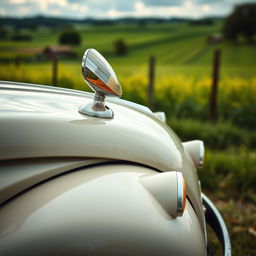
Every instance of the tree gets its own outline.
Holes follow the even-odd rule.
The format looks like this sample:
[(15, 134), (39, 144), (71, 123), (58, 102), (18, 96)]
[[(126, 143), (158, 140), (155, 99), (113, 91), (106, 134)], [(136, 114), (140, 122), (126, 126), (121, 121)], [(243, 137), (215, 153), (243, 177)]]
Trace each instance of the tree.
[(81, 39), (80, 35), (77, 31), (73, 30), (66, 30), (62, 32), (59, 38), (59, 44), (64, 44), (79, 45), (81, 43)]
[(1, 27), (0, 28), (0, 40), (5, 39), (6, 39), (7, 35), (7, 30), (5, 28)]
[(241, 35), (245, 37), (248, 41), (252, 41), (254, 37), (256, 34), (256, 4), (254, 3), (247, 3), (249, 4), (244, 4), (236, 6), (235, 10), (226, 18), (223, 29), (224, 35), (227, 39), (232, 40), (237, 40), (238, 36)]
[(114, 42), (114, 49), (116, 54), (119, 55), (123, 55), (127, 54), (128, 49), (127, 45), (123, 39), (120, 39)]

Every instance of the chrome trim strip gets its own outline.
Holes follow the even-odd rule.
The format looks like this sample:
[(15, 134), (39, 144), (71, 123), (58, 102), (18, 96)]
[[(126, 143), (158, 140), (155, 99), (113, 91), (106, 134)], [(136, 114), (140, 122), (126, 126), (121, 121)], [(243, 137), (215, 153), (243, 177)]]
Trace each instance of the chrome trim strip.
[(182, 213), (183, 205), (183, 177), (181, 172), (176, 172), (177, 180), (177, 214), (178, 216), (182, 216), (183, 212)]
[(165, 112), (154, 112), (154, 114), (153, 112), (154, 116), (164, 123), (166, 123), (166, 116)]
[(203, 141), (199, 141), (200, 145), (199, 159), (198, 162), (198, 168), (203, 168), (205, 155), (205, 149)]
[(203, 203), (206, 208), (206, 212), (205, 216), (207, 224), (209, 224), (212, 228), (216, 234), (222, 246), (224, 256), (231, 256), (232, 254), (231, 244), (229, 234), (225, 223), (220, 213), (213, 203), (211, 201), (205, 194), (201, 193), (203, 201)]

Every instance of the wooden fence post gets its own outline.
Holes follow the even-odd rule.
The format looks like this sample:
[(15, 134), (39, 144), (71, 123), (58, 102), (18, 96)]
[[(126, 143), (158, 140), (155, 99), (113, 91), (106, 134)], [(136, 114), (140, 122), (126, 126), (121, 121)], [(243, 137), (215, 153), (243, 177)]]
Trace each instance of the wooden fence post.
[(50, 62), (51, 60), (52, 68), (52, 80), (51, 85), (56, 86), (58, 85), (58, 55), (55, 49), (53, 48), (48, 46), (43, 50), (43, 54)]
[(20, 58), (18, 57), (16, 57), (14, 61), (15, 67), (15, 68), (19, 69), (21, 64)]
[(155, 70), (155, 66), (156, 60), (154, 56), (150, 56), (149, 61), (149, 71), (148, 82), (149, 80), (148, 89), (148, 107), (151, 109), (153, 109), (154, 105), (154, 84)]
[(52, 61), (52, 84), (53, 86), (57, 86), (58, 82), (58, 60), (56, 55), (51, 61)]
[(221, 51), (220, 49), (216, 49), (214, 52), (213, 57), (213, 66), (212, 81), (212, 85), (210, 94), (209, 105), (209, 120), (214, 123), (215, 122), (217, 121), (217, 97), (218, 89), (219, 73), (220, 65)]

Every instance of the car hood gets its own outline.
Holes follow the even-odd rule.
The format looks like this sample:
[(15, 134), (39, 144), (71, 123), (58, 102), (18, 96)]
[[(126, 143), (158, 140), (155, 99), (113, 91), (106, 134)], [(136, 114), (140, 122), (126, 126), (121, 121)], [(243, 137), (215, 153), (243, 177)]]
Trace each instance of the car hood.
[[(3, 165), (2, 174), (6, 171), (4, 163), (9, 163), (14, 171), (12, 175), (19, 171), (20, 161), (43, 160), (47, 162), (53, 159), (65, 159), (76, 158), (82, 161), (80, 166), (84, 166), (82, 159), (96, 161), (124, 161), (144, 165), (159, 171), (182, 171), (187, 184), (187, 194), (199, 216), (203, 216), (196, 169), (187, 158), (180, 140), (168, 126), (156, 118), (148, 108), (124, 100), (107, 99), (107, 104), (114, 112), (114, 119), (104, 119), (81, 114), (77, 111), (81, 105), (88, 104), (93, 101), (93, 94), (60, 88), (28, 84), (5, 82), (0, 82), (0, 161)], [(17, 164), (17, 168), (12, 165)]]
[(164, 124), (155, 117), (150, 110), (145, 107), (136, 104), (121, 100), (107, 100), (107, 104), (114, 112), (114, 119), (105, 119), (83, 115), (78, 112), (79, 107), (84, 104), (90, 104), (93, 100), (93, 94), (60, 88), (17, 83), (3, 82), (0, 85), (1, 92), (0, 111), (1, 132), (0, 135), (1, 140), (0, 151), (1, 151), (0, 160), (27, 158), (54, 157), (91, 157), (111, 159), (131, 161), (150, 166), (162, 171), (173, 170), (178, 171), (182, 169), (182, 164), (185, 156), (184, 155), (181, 143), (177, 136)]

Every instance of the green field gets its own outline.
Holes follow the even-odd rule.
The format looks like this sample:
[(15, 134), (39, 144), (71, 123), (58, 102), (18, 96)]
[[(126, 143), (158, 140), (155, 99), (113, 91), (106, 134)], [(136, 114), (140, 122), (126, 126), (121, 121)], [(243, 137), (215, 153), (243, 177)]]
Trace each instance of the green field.
[[(238, 44), (233, 44), (224, 42), (216, 45), (210, 45), (206, 43), (207, 36), (215, 33), (219, 33), (221, 29), (221, 22), (217, 21), (215, 25), (207, 26), (193, 26), (186, 24), (166, 24), (145, 26), (131, 25), (122, 25), (94, 27), (86, 27), (78, 26), (77, 29), (80, 33), (82, 37), (82, 44), (78, 47), (74, 47), (80, 59), (85, 49), (92, 47), (100, 51), (117, 69), (121, 74), (124, 68), (135, 69), (146, 64), (149, 56), (153, 55), (157, 57), (157, 61), (160, 66), (176, 66), (189, 67), (211, 67), (213, 49), (217, 47), (223, 49), (222, 64), (223, 67), (228, 67), (228, 71), (232, 73), (232, 68), (239, 67), (256, 67), (256, 46), (252, 44), (250, 45), (244, 43)], [(57, 45), (60, 31), (52, 29), (40, 28), (32, 32), (28, 30), (21, 31), (32, 36), (32, 40), (28, 42), (0, 41), (0, 52), (1, 58), (11, 58), (17, 56), (25, 56), (29, 54), (21, 50), (35, 48), (42, 48), (48, 45)], [(128, 44), (128, 55), (119, 57), (114, 54), (113, 43), (118, 39), (122, 39)], [(10, 38), (13, 32), (10, 33)]]

